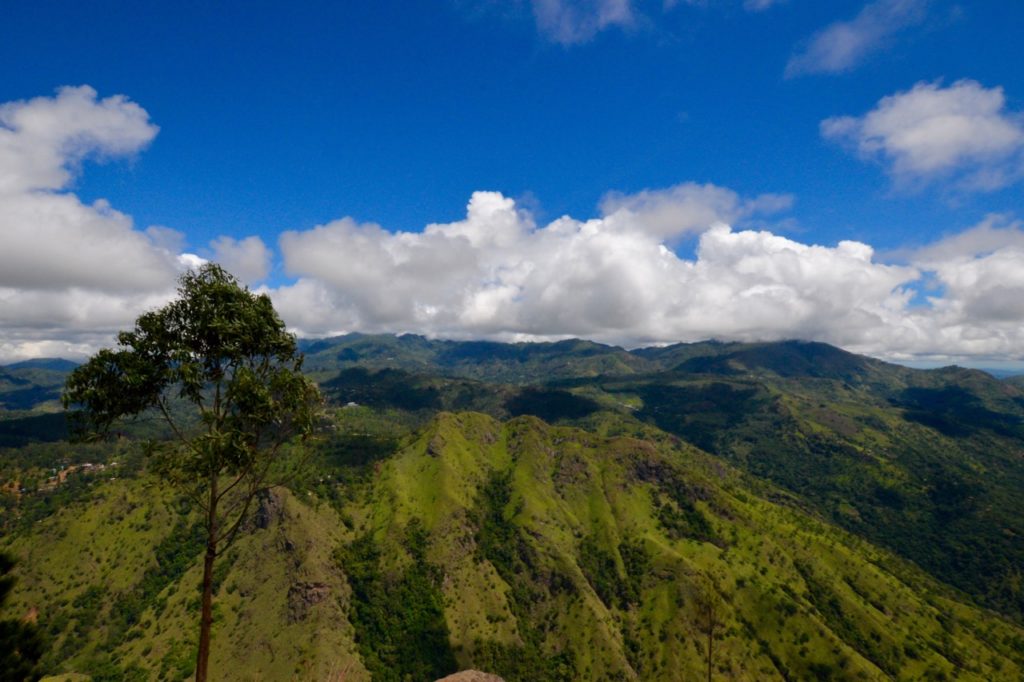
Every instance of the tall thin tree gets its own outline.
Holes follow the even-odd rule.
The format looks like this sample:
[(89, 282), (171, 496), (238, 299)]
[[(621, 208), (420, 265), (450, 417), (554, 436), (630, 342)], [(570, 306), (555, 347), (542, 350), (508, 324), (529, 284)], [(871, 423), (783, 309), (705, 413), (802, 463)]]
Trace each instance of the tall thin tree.
[(207, 264), (180, 277), (177, 300), (139, 317), (133, 330), (119, 333), (117, 349), (103, 349), (68, 377), (63, 398), (76, 433), (94, 435), (106, 433), (114, 422), (144, 413), (155, 412), (168, 428), (167, 437), (147, 443), (153, 470), (187, 494), (204, 516), (206, 530), (199, 640), (195, 679), (204, 682), (208, 676), (212, 617), (213, 571), (216, 558), (233, 542), (256, 496), (279, 483), (287, 473), (286, 443), (313, 433), (323, 403), (316, 385), (301, 373), (302, 357), (267, 295), (253, 294), (217, 264)]

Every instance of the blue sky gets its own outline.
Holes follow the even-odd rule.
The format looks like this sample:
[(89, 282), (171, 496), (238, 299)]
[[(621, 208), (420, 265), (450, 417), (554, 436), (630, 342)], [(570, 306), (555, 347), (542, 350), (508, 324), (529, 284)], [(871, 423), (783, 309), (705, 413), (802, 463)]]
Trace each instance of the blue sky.
[[(52, 142), (70, 179), (28, 190), (77, 199), (86, 210), (101, 198), (131, 222), (120, 227), (137, 236), (153, 225), (175, 230), (174, 253), (216, 257), (212, 239), (258, 237), (262, 262), (247, 279), (270, 290), (288, 322), (311, 336), (359, 329), (470, 337), (543, 338), (579, 335), (630, 345), (695, 339), (813, 337), (884, 357), (1015, 361), (1021, 311), (982, 295), (976, 272), (1012, 272), (1020, 246), (1024, 88), (1019, 30), (1024, 23), (1024, 4), (1008, 0), (974, 3), (929, 0), (632, 2), (625, 0), (447, 1), (433, 2), (315, 3), (11, 3), (0, 26), (0, 101), (14, 107), (55, 95), (58, 87), (88, 85), (95, 105), (120, 94), (143, 110), (153, 131), (118, 143)], [(846, 287), (880, 287), (875, 301), (848, 301), (822, 312), (802, 297), (814, 278), (778, 281), (772, 260), (756, 281), (737, 281), (731, 298), (773, 291), (766, 317), (791, 315), (790, 324), (651, 324), (648, 319), (696, 316), (708, 299), (690, 300), (686, 293), (650, 274), (651, 262), (620, 260), (609, 271), (601, 250), (642, 253), (643, 244), (610, 242), (572, 252), (572, 262), (644, 301), (664, 284), (674, 305), (646, 307), (624, 295), (617, 305), (650, 313), (643, 321), (599, 307), (610, 295), (584, 274), (570, 282), (502, 275), (540, 262), (526, 237), (485, 248), (477, 235), (499, 229), (485, 221), (471, 226), (473, 272), (449, 285), (470, 292), (455, 302), (439, 292), (398, 311), (382, 295), (413, 297), (423, 289), (406, 265), (428, 279), (445, 261), (426, 241), (383, 265), (383, 279), (338, 277), (311, 256), (336, 247), (336, 267), (350, 269), (359, 239), (394, 256), (388, 234), (418, 234), (429, 224), (463, 221), (474, 192), (494, 192), (514, 201), (520, 236), (539, 233), (560, 216), (601, 221), (625, 206), (631, 227), (676, 253), (682, 270), (712, 251), (712, 220), (689, 224), (692, 201), (713, 205), (734, 235), (762, 234), (758, 247), (777, 254), (787, 243), (835, 250), (843, 239), (873, 246), (872, 265), (917, 268), (915, 276), (884, 271), (868, 285), (852, 273)], [(0, 340), (0, 358), (43, 352), (86, 353), (143, 304), (138, 295), (93, 326), (65, 311), (35, 322), (18, 312), (35, 290), (8, 273), (0, 320), (23, 331)], [(136, 278), (119, 282), (68, 281), (66, 286), (110, 297)], [(1012, 301), (1024, 281), (989, 274), (991, 291)], [(548, 300), (593, 285), (590, 302)], [(718, 263), (727, 276), (755, 266), (726, 258)], [(1001, 325), (994, 337), (977, 343), (978, 332), (994, 319)], [(673, 229), (649, 226), (648, 220), (676, 221)], [(920, 260), (929, 247), (946, 260)], [(816, 261), (796, 268), (836, 268)], [(712, 285), (729, 277), (704, 273)], [(765, 234), (785, 241), (768, 248)], [(876, 321), (849, 323), (863, 313)], [(90, 239), (84, 222), (75, 234)]]

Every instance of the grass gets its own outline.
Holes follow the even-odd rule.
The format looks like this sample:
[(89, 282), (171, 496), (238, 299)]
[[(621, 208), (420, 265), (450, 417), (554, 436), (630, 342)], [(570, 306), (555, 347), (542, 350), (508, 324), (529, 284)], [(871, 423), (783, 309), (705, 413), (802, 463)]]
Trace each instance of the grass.
[[(757, 680), (1019, 679), (1024, 672), (1024, 631), (945, 586), (905, 560), (800, 509), (793, 497), (643, 423), (591, 414), (592, 431), (549, 425), (531, 416), (501, 422), (480, 413), (442, 414), (416, 433), (368, 450), (338, 434), (331, 461), (322, 462), (315, 484), (265, 498), (253, 524), (218, 565), (212, 664), (221, 679), (321, 679), (348, 668), (348, 681), (396, 673), (408, 662), (410, 675), (467, 667), (486, 668), (510, 680), (700, 680), (707, 670), (706, 629), (700, 604), (711, 598), (716, 614), (714, 669), (717, 679)], [(48, 671), (144, 679), (182, 680), (191, 673), (200, 569), (197, 556), (183, 564), (152, 559), (155, 547), (171, 558), (187, 555), (189, 521), (169, 494), (144, 476), (100, 483), (87, 495), (3, 542), (23, 560), (15, 610), (36, 607), (51, 638)], [(370, 413), (350, 413), (364, 435), (381, 426)], [(139, 597), (128, 618), (112, 618), (127, 594)], [(373, 561), (350, 562), (356, 547)], [(343, 494), (317, 495), (325, 487), (336, 486)]]

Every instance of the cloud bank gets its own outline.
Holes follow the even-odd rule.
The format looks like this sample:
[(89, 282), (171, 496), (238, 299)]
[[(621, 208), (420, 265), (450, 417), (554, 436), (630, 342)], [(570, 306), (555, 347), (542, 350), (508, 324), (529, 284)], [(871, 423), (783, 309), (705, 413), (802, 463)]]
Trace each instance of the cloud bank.
[[(990, 216), (974, 227), (924, 247), (879, 257), (869, 244), (845, 240), (833, 245), (807, 243), (755, 227), (790, 209), (794, 198), (783, 194), (745, 195), (714, 184), (683, 183), (669, 188), (605, 195), (594, 218), (562, 217), (543, 226), (511, 199), (496, 192), (474, 192), (464, 219), (403, 233), (347, 218), (279, 235), (280, 263), (261, 238), (221, 236), (208, 244), (209, 253), (254, 286), (277, 266), (294, 279), (275, 287), (263, 286), (293, 330), (312, 336), (358, 331), (415, 332), (454, 338), (553, 339), (576, 336), (630, 346), (716, 338), (726, 340), (814, 339), (890, 359), (1024, 360), (1024, 224), (1007, 216)], [(168, 227), (137, 228), (130, 218), (102, 201), (87, 205), (67, 189), (88, 157), (114, 158), (139, 153), (158, 133), (145, 111), (122, 96), (101, 99), (90, 87), (60, 89), (55, 96), (0, 106), (0, 362), (40, 356), (80, 357), (112, 342), (115, 331), (130, 326), (137, 315), (173, 297), (176, 276), (203, 260), (187, 251), (184, 235)], [(991, 150), (1017, 145), (1018, 127), (1003, 111), (1001, 93), (965, 81), (945, 89), (925, 84), (880, 103), (879, 115), (835, 123), (836, 129), (909, 173), (941, 172), (1009, 157)], [(896, 134), (901, 125), (931, 131), (931, 122), (901, 112), (920, 96), (951, 105), (954, 130), (962, 117), (973, 133), (962, 137)], [(979, 148), (978, 130), (989, 131), (1004, 144)], [(693, 257), (682, 256), (679, 246), (693, 247)]]
[[(566, 216), (542, 226), (500, 193), (476, 192), (470, 200), (465, 221), (427, 226), (423, 232), (393, 232), (346, 218), (310, 230), (284, 233), (279, 240), (285, 267), (298, 280), (271, 292), (285, 319), (304, 335), (327, 335), (350, 331), (405, 331), (452, 338), (551, 339), (577, 336), (630, 346), (717, 338), (727, 340), (817, 339), (873, 355), (894, 358), (1024, 358), (1024, 274), (1024, 256), (1020, 225), (993, 216), (977, 227), (926, 248), (902, 254), (901, 265), (880, 261), (868, 244), (845, 240), (834, 246), (807, 244), (766, 231), (736, 230), (721, 222), (784, 208), (790, 200), (772, 195), (747, 199), (717, 186), (687, 184), (661, 191), (605, 197), (602, 217), (582, 221)], [(700, 233), (694, 259), (679, 257), (665, 242), (685, 233)], [(916, 300), (921, 289), (926, 292), (924, 304)]]
[(998, 189), (1020, 179), (1024, 173), (1024, 119), (1019, 112), (1007, 112), (1004, 91), (999, 87), (987, 89), (974, 80), (960, 80), (945, 88), (938, 83), (918, 83), (912, 89), (882, 98), (873, 110), (859, 117), (845, 116), (829, 118), (821, 123), (821, 132), (824, 137), (852, 148), (864, 159), (881, 161), (899, 186), (923, 185), (939, 180), (951, 180), (960, 190), (985, 191)]

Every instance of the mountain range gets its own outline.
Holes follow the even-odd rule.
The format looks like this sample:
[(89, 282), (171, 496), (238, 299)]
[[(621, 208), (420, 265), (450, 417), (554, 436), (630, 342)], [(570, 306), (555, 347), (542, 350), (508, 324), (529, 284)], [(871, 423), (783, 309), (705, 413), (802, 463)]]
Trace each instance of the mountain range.
[[(585, 341), (509, 344), (355, 334), (304, 343), (305, 367), (330, 399), (332, 419), (306, 478), (265, 498), (244, 537), (221, 565), (214, 642), (214, 670), (232, 671), (226, 679), (433, 679), (470, 666), (500, 674), (507, 680), (676, 680), (706, 677), (709, 645), (714, 679), (1020, 679), (1024, 672), (1024, 395), (1022, 381), (955, 367), (918, 371), (809, 342), (687, 344), (630, 351)], [(95, 679), (180, 679), (190, 674), (200, 552), (194, 517), (149, 475), (132, 426), (115, 444), (68, 444), (52, 406), (70, 364), (48, 361), (0, 368), (0, 431), (5, 489), (0, 545), (21, 558), (14, 608), (34, 615), (49, 637), (47, 671), (89, 674)], [(75, 471), (58, 484), (47, 482), (59, 468)]]

